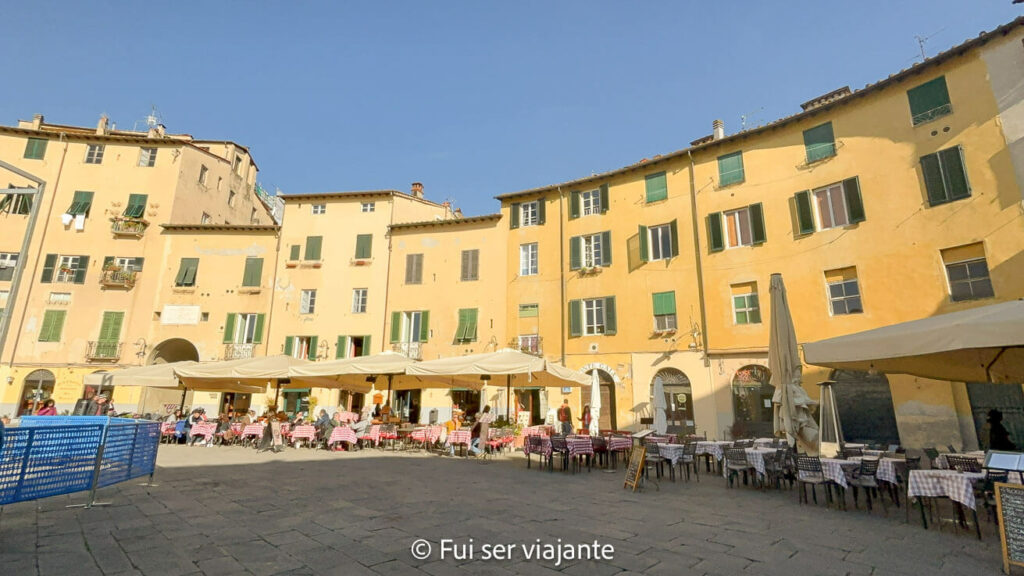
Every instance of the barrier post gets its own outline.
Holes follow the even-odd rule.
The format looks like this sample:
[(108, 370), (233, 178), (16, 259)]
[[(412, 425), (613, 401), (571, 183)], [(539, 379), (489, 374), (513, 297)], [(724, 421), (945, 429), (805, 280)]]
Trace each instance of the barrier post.
[(95, 502), (95, 497), (98, 485), (102, 464), (103, 455), (110, 423), (109, 419), (107, 424), (103, 429), (100, 441), (97, 450), (96, 462), (94, 469), (88, 498), (86, 504), (79, 504), (67, 505), (66, 508), (83, 508), (87, 509), (96, 506), (107, 506), (111, 502), (105, 502), (99, 503)]
[[(158, 487), (159, 485), (153, 483), (153, 480), (155, 472), (155, 460), (153, 469), (148, 476), (148, 480), (146, 482), (139, 484), (140, 486), (153, 487)], [(137, 443), (138, 435), (142, 429), (142, 425), (136, 424), (135, 438), (133, 444), (132, 456), (131, 460), (134, 461), (135, 450)], [(158, 435), (157, 442), (157, 448), (158, 450), (161, 438)]]
[(15, 492), (15, 496), (14, 500), (17, 502), (24, 486), (24, 481), (28, 466), (31, 449), (36, 430), (32, 429), (29, 431), (22, 460), (21, 471), (20, 469), (18, 483)]

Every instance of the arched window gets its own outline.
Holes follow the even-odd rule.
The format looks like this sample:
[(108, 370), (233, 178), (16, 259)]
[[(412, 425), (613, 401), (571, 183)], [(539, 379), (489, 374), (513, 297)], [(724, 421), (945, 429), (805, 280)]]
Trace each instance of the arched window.
[(691, 434), (695, 432), (691, 385), (687, 376), (679, 370), (672, 368), (665, 368), (657, 372), (651, 383), (650, 393), (652, 416), (654, 407), (654, 382), (660, 377), (664, 389), (666, 410), (667, 432), (671, 434)]
[(770, 383), (770, 372), (766, 367), (759, 365), (748, 365), (737, 370), (732, 381), (732, 387), (734, 410), (734, 437), (773, 437), (773, 411), (772, 398), (774, 394), (774, 388)]
[(32, 371), (25, 379), (24, 383), (21, 402), (19, 406), (18, 415), (32, 415), (42, 402), (51, 398), (54, 390), (55, 382), (55, 378), (52, 372), (44, 369)]

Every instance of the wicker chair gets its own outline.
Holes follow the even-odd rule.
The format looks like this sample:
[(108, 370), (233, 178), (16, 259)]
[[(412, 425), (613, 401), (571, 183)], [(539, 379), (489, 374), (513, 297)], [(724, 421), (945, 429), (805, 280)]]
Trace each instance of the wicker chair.
[(801, 504), (807, 503), (806, 486), (810, 485), (812, 489), (812, 497), (817, 505), (816, 487), (820, 485), (825, 488), (826, 498), (826, 503), (830, 504), (832, 500), (831, 488), (835, 483), (824, 477), (820, 459), (818, 457), (804, 456), (798, 456), (796, 460), (797, 468), (797, 480), (800, 489), (799, 500)]

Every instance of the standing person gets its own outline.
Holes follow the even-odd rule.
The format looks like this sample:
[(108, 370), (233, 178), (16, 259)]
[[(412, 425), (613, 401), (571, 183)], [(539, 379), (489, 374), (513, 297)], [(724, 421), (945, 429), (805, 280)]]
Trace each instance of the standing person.
[(486, 443), (489, 433), (489, 425), (493, 422), (494, 418), (489, 405), (485, 405), (483, 412), (477, 415), (476, 422), (471, 433), (471, 444), (469, 449), (474, 455), (479, 456), (483, 453), (481, 445)]
[(107, 393), (102, 393), (95, 396), (90, 402), (85, 411), (85, 415), (96, 416), (107, 416), (113, 409), (113, 407), (109, 400)]
[(558, 409), (557, 418), (560, 425), (562, 435), (568, 435), (572, 433), (572, 423), (573, 419), (568, 399), (563, 399), (563, 405)]
[(37, 415), (42, 416), (53, 416), (57, 415), (57, 411), (55, 407), (55, 402), (53, 399), (49, 399), (44, 402), (42, 407), (38, 410)]
[(993, 409), (988, 412), (987, 421), (989, 425), (989, 431), (988, 436), (989, 444), (988, 448), (992, 450), (1015, 451), (1017, 450), (1015, 443), (1010, 440), (1008, 431), (1002, 423), (1003, 417), (1002, 413), (997, 409)]
[(582, 426), (584, 434), (589, 434), (589, 431), (592, 420), (590, 405), (586, 404), (583, 409), (581, 418), (580, 419)]

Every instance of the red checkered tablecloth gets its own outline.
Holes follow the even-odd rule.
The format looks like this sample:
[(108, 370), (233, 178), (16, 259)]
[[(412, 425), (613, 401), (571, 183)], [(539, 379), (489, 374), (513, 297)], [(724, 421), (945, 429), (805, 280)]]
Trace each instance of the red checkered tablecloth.
[(534, 435), (541, 436), (548, 436), (552, 435), (553, 431), (553, 427), (545, 425), (539, 425), (537, 426), (533, 426), (527, 427), (522, 430), (522, 436), (530, 436)]
[(909, 472), (908, 489), (908, 497), (947, 497), (971, 509), (975, 509), (974, 483), (984, 479), (985, 473), (963, 473), (947, 470), (913, 470)]
[(303, 439), (313, 441), (316, 437), (316, 427), (309, 425), (302, 425), (296, 427), (291, 433), (291, 438), (293, 441)]
[(359, 440), (369, 440), (375, 445), (379, 444), (380, 440), (380, 425), (370, 425), (366, 430)]
[(161, 424), (161, 435), (169, 435), (175, 432), (176, 422), (165, 422)]
[(203, 436), (208, 439), (212, 438), (215, 434), (216, 430), (216, 423), (196, 423), (191, 427), (190, 434), (192, 436)]
[(612, 452), (619, 451), (627, 451), (631, 449), (633, 444), (632, 438), (613, 435), (606, 437), (606, 439), (608, 450)]
[(588, 436), (567, 436), (566, 441), (570, 456), (583, 455), (594, 455), (592, 439)]
[[(540, 439), (541, 445), (538, 452), (543, 456), (550, 457), (552, 453), (552, 445), (549, 436), (536, 435), (535, 437)], [(528, 455), (532, 453), (529, 443), (529, 438), (527, 438), (523, 445), (524, 453)]]
[(461, 444), (468, 446), (471, 440), (471, 430), (454, 430), (448, 434), (448, 443), (452, 445)]
[(263, 436), (265, 426), (261, 423), (253, 423), (245, 426), (242, 431), (242, 437), (251, 436)]
[(328, 440), (328, 445), (329, 445), (339, 442), (346, 442), (350, 444), (355, 444), (358, 440), (353, 430), (345, 426), (338, 426), (333, 429), (331, 435)]
[(427, 427), (417, 428), (411, 432), (410, 436), (412, 440), (420, 442), (435, 443), (440, 437), (441, 431), (443, 430), (443, 426), (429, 426)]
[(344, 423), (351, 422), (356, 422), (359, 418), (359, 414), (354, 412), (344, 411), (339, 411), (338, 414), (340, 422)]

